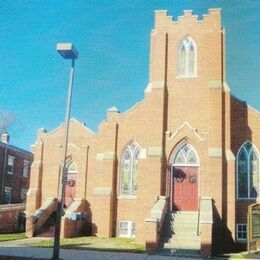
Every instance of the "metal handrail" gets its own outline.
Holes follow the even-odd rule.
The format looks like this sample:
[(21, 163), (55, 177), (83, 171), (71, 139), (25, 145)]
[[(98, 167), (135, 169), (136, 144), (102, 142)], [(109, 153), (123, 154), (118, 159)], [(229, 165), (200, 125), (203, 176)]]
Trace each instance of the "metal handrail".
[(200, 207), (201, 197), (199, 197), (199, 206), (198, 217), (197, 230), (197, 234), (199, 237), (201, 233), (200, 230), (200, 214), (201, 208)]

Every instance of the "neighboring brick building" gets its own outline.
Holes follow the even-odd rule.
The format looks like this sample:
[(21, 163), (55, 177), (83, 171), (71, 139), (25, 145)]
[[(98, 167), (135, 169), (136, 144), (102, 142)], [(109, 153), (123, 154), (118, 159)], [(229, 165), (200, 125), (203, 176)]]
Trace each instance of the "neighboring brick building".
[(9, 135), (4, 133), (1, 137), (0, 146), (0, 204), (20, 203), (25, 202), (27, 192), (29, 188), (30, 174), (30, 166), (33, 160), (33, 154), (30, 152), (20, 148), (14, 146), (9, 144)]
[[(144, 99), (126, 112), (121, 113), (114, 107), (107, 111), (107, 120), (100, 124), (98, 133), (94, 133), (85, 126), (74, 119), (70, 121), (68, 153), (72, 157), (68, 162), (68, 181), (65, 193), (65, 203), (68, 207), (63, 220), (63, 236), (75, 235), (72, 218), (68, 212), (86, 212), (87, 220), (92, 223), (92, 233), (104, 237), (116, 236), (135, 237), (137, 242), (146, 243), (148, 251), (156, 251), (163, 232), (162, 227), (166, 210), (187, 212), (199, 212), (198, 226), (199, 247), (203, 255), (220, 252), (235, 245), (246, 242), (247, 206), (255, 202), (259, 192), (260, 179), (259, 170), (260, 128), (260, 113), (232, 95), (226, 81), (225, 48), (225, 31), (221, 24), (221, 9), (209, 9), (209, 13), (200, 20), (190, 11), (184, 11), (184, 15), (175, 20), (164, 11), (156, 11), (154, 28), (151, 33), (150, 68), (150, 76)], [(61, 151), (64, 129), (62, 125), (48, 134), (43, 128), (39, 132), (33, 149), (35, 155), (32, 167), (30, 190), (28, 194), (27, 213), (27, 236), (33, 236), (44, 221), (39, 221), (43, 215), (46, 220), (49, 214), (56, 209), (55, 201), (49, 198), (57, 198)], [(34, 214), (39, 207), (41, 214)]]

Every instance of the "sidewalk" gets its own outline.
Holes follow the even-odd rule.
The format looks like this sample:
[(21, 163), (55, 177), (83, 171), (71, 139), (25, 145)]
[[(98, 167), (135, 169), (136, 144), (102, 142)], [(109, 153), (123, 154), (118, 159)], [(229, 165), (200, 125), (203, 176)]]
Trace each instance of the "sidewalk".
[[(60, 257), (65, 260), (77, 259), (78, 260), (84, 259), (93, 260), (107, 260), (111, 259), (122, 260), (131, 260), (129, 259), (140, 260), (148, 259), (155, 260), (162, 260), (185, 259), (182, 257), (167, 256), (155, 255), (140, 254), (130, 253), (104, 252), (100, 251), (80, 250), (65, 249), (61, 249), (60, 253)], [(52, 255), (52, 248), (46, 248), (24, 247), (19, 247), (10, 246), (6, 247), (0, 247), (0, 259), (15, 259), (19, 259), (19, 257), (23, 257), (26, 259), (51, 259)], [(16, 258), (9, 258), (10, 255)], [(184, 258), (187, 259), (194, 259), (192, 258)]]

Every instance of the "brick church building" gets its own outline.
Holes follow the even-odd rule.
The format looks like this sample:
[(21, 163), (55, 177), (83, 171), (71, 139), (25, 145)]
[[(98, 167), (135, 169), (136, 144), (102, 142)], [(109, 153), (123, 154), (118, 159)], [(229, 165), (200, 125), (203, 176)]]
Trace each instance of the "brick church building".
[[(200, 19), (189, 10), (185, 10), (183, 15), (174, 20), (166, 11), (156, 11), (154, 27), (151, 32), (150, 53), (150, 69), (149, 82), (144, 91), (144, 99), (122, 114), (114, 107), (107, 110), (107, 118), (99, 126), (98, 132), (94, 133), (83, 124), (74, 119), (70, 119), (70, 127), (68, 147), (68, 177), (65, 193), (65, 214), (62, 220), (62, 237), (78, 236), (85, 225), (91, 226), (91, 234), (102, 237), (134, 237), (136, 242), (146, 244), (148, 251), (153, 252), (159, 248), (200, 250), (201, 255), (216, 254), (236, 245), (246, 244), (247, 228), (247, 209), (249, 205), (256, 202), (260, 189), (259, 155), (260, 145), (260, 113), (232, 95), (226, 79), (225, 44), (225, 30), (221, 24), (221, 9), (209, 9), (209, 13)], [(43, 129), (39, 130), (36, 142), (33, 146), (34, 160), (31, 169), (31, 178), (30, 187), (27, 197), (27, 236), (34, 236), (55, 211), (64, 131), (63, 124), (51, 132), (47, 132)]]

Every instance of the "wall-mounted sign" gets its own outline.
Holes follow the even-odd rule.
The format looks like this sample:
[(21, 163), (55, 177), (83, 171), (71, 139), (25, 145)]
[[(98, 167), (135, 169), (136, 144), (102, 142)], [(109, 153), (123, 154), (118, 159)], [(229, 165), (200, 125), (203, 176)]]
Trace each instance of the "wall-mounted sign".
[(252, 251), (259, 250), (260, 248), (260, 204), (258, 203), (254, 203), (256, 204), (253, 204), (248, 207), (248, 234), (247, 239), (248, 247), (248, 251)]

